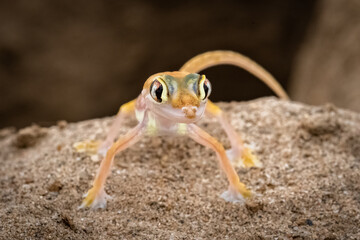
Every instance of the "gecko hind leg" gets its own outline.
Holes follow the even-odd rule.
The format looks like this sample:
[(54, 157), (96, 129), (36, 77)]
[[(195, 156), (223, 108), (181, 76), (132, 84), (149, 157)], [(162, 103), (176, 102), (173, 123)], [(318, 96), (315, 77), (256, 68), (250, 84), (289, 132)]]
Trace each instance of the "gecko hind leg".
[(245, 185), (240, 180), (233, 166), (227, 156), (224, 147), (218, 141), (203, 130), (194, 124), (188, 124), (188, 133), (191, 138), (197, 142), (203, 145), (212, 149), (216, 152), (220, 165), (227, 177), (229, 184), (228, 190), (224, 192), (221, 196), (224, 200), (231, 202), (244, 202), (246, 198), (251, 198), (251, 191), (247, 189)]
[(235, 167), (243, 167), (247, 168), (252, 167), (262, 167), (262, 163), (258, 159), (252, 152), (250, 148), (244, 145), (244, 143), (240, 136), (237, 133), (233, 127), (226, 118), (222, 110), (216, 105), (208, 100), (206, 108), (206, 113), (211, 116), (217, 118), (221, 125), (225, 131), (229, 139), (231, 144), (231, 148), (226, 151), (227, 156), (232, 162)]

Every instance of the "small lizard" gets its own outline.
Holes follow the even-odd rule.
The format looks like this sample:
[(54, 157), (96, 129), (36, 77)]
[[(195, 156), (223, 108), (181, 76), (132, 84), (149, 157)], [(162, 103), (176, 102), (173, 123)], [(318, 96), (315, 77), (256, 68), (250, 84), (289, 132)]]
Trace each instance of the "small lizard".
[[(215, 151), (221, 167), (228, 179), (229, 187), (220, 197), (232, 202), (242, 202), (246, 198), (250, 197), (251, 193), (239, 179), (234, 167), (240, 165), (244, 167), (262, 167), (261, 163), (244, 144), (241, 138), (227, 120), (222, 110), (208, 99), (212, 89), (210, 82), (205, 76), (197, 73), (214, 65), (228, 64), (237, 66), (245, 69), (260, 79), (266, 84), (282, 99), (290, 99), (272, 75), (252, 60), (238, 53), (230, 51), (211, 51), (196, 56), (183, 65), (179, 71), (158, 73), (151, 76), (147, 79), (139, 96), (135, 99), (121, 106), (119, 111), (111, 127), (107, 137), (98, 150), (100, 154), (105, 155), (91, 188), (87, 193), (80, 207), (104, 208), (109, 197), (103, 188), (115, 155), (139, 141), (143, 136), (176, 135), (186, 135), (201, 144)], [(198, 126), (196, 124), (205, 114), (218, 120), (228, 136), (231, 144), (231, 149), (226, 151), (221, 143)], [(138, 125), (114, 142), (123, 121), (126, 117), (135, 114), (138, 121)], [(75, 144), (79, 151), (88, 144), (83, 143)]]

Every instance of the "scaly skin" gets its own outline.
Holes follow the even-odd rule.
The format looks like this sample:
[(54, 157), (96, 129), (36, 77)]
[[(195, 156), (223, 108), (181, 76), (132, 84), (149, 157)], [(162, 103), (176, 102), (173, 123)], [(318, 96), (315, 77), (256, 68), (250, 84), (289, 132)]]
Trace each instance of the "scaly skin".
[[(106, 139), (97, 151), (101, 154), (105, 155), (91, 188), (86, 195), (81, 207), (102, 208), (106, 206), (106, 199), (110, 197), (104, 191), (105, 182), (108, 175), (115, 155), (138, 141), (145, 135), (150, 136), (166, 134), (181, 135), (187, 135), (195, 141), (215, 151), (221, 167), (226, 174), (230, 187), (221, 195), (225, 200), (233, 202), (243, 202), (245, 198), (249, 198), (252, 194), (239, 179), (233, 166), (254, 167), (262, 167), (261, 163), (244, 144), (241, 138), (230, 124), (222, 110), (208, 99), (211, 92), (211, 86), (209, 80), (203, 75), (196, 74), (207, 67), (223, 64), (231, 64), (243, 68), (258, 77), (265, 83), (280, 97), (284, 99), (289, 99), (286, 93), (274, 78), (258, 64), (241, 54), (229, 51), (212, 51), (197, 56), (189, 60), (179, 71), (158, 73), (151, 76), (146, 80), (142, 91), (138, 98), (122, 105)], [(216, 117), (228, 136), (231, 143), (231, 149), (226, 151), (221, 143), (197, 126), (196, 122), (203, 117), (204, 113), (211, 117)], [(113, 143), (124, 118), (135, 113), (139, 124), (125, 135)], [(87, 145), (92, 152), (94, 143), (81, 142), (76, 144), (78, 150), (84, 151)]]

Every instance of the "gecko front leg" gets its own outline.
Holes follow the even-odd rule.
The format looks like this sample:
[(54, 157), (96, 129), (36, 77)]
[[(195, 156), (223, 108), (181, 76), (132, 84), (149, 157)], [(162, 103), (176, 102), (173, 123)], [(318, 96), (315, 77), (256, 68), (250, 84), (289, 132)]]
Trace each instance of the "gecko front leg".
[(217, 118), (221, 125), (224, 129), (230, 141), (231, 145), (231, 149), (226, 151), (228, 157), (236, 167), (262, 167), (262, 163), (258, 160), (256, 156), (252, 154), (251, 149), (245, 146), (244, 145), (243, 141), (229, 122), (226, 117), (222, 110), (216, 105), (209, 100), (206, 107), (206, 114), (212, 117)]
[(146, 129), (145, 118), (144, 120), (131, 130), (124, 136), (120, 138), (111, 146), (107, 152), (105, 157), (102, 161), (92, 187), (87, 193), (80, 208), (86, 207), (90, 207), (94, 209), (99, 208), (104, 208), (106, 205), (106, 201), (109, 197), (105, 192), (104, 188), (105, 182), (110, 170), (114, 157), (118, 152), (122, 151), (138, 141), (144, 134)]
[(228, 158), (224, 148), (218, 141), (203, 130), (194, 124), (189, 124), (187, 128), (189, 136), (194, 140), (199, 143), (214, 150), (216, 153), (220, 164), (222, 168), (226, 175), (229, 182), (229, 186), (228, 190), (224, 192), (221, 196), (223, 198), (227, 201), (232, 202), (243, 202), (245, 198), (251, 197), (251, 193), (242, 182), (240, 182), (239, 178), (236, 172)]

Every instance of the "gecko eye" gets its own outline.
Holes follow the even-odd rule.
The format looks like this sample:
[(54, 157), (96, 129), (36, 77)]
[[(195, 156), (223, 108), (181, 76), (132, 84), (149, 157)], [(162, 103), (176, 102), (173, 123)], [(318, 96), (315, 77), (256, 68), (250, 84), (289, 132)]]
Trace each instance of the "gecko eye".
[(199, 95), (201, 100), (205, 100), (210, 94), (211, 92), (211, 86), (210, 81), (204, 76), (206, 75), (202, 75), (200, 76), (199, 85)]
[(164, 81), (158, 78), (152, 82), (152, 83), (150, 87), (150, 94), (154, 100), (160, 103), (165, 102), (167, 101), (168, 97), (168, 92), (167, 87)]

